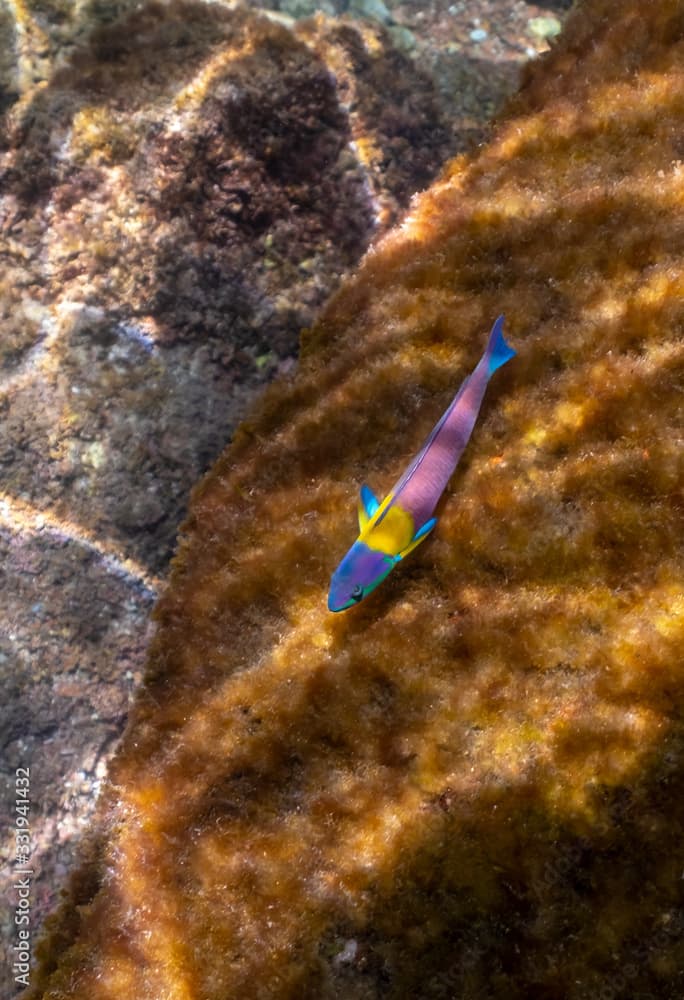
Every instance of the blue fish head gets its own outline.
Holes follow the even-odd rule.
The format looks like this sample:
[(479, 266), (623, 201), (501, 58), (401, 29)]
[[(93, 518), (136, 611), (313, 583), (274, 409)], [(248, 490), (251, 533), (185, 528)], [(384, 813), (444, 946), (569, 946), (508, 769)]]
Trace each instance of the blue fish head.
[(395, 559), (381, 552), (370, 548), (365, 544), (357, 540), (349, 550), (332, 576), (328, 598), (328, 607), (330, 611), (339, 612), (357, 604), (385, 579), (395, 564)]

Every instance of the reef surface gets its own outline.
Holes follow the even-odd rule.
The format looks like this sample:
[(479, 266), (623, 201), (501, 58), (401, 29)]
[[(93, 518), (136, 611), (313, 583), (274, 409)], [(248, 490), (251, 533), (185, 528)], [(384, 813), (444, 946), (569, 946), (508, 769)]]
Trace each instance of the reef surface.
[[(522, 90), (486, 147), (451, 164), (398, 228), (377, 244), (306, 336), (298, 373), (277, 382), (194, 493), (168, 590), (159, 603), (149, 668), (101, 806), (101, 837), (45, 947), (31, 998), (343, 998), (407, 997), (680, 998), (684, 990), (684, 732), (682, 492), (684, 16), (681, 3), (589, 0), (576, 8), (557, 47), (529, 72)], [(355, 503), (363, 481), (382, 494), (394, 481), (479, 355), (491, 320), (502, 311), (518, 356), (493, 381), (477, 428), (444, 502), (435, 534), (353, 613), (329, 615), (325, 600), (329, 575), (355, 535)]]
[[(211, 466), (263, 384), (294, 365), (300, 331), (368, 246), (406, 208), (411, 193), (429, 184), (449, 156), (484, 136), (493, 109), (514, 89), (518, 66), (525, 58), (526, 6), (508, 16), (504, 0), (484, 42), (469, 41), (465, 12), (412, 19), (414, 47), (397, 49), (391, 28), (363, 18), (293, 20), (280, 13), (266, 16), (234, 4), (81, 3), (0, 3), (0, 687), (0, 824), (12, 831), (15, 767), (31, 767), (32, 927), (35, 932), (58, 895), (143, 670), (149, 608), (163, 583), (191, 486)], [(11, 991), (12, 909), (0, 909), (0, 994)], [(0, 895), (12, 899), (12, 865), (0, 865)], [(0, 859), (10, 863), (15, 843), (11, 834), (0, 842)]]

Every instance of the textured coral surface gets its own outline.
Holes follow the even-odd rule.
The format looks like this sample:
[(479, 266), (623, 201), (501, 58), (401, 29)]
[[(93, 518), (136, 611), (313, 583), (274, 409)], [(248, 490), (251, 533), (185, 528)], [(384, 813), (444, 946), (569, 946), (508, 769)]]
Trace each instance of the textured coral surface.
[[(556, 49), (535, 69), (487, 148), (452, 165), (342, 289), (308, 337), (297, 377), (277, 384), (194, 495), (170, 589), (158, 607), (159, 634), (106, 799), (107, 837), (54, 938), (33, 996), (90, 998), (346, 998), (405, 997), (676, 998), (684, 994), (684, 842), (682, 516), (682, 411), (684, 252), (684, 14), (681, 3), (594, 0), (578, 8)], [(479, 424), (443, 505), (435, 535), (354, 612), (331, 616), (324, 604), (329, 574), (355, 534), (355, 493), (365, 480), (381, 494), (395, 479), (480, 353), (487, 328), (500, 311), (518, 355), (493, 381)]]

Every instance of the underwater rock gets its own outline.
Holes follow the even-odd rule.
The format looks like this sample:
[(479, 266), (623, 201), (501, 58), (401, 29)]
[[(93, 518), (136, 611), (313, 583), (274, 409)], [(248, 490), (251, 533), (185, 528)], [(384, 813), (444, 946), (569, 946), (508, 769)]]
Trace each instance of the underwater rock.
[(279, 7), (280, 11), (294, 18), (299, 18), (308, 17), (320, 12), (331, 16), (337, 13), (335, 5), (327, 0), (298, 0), (281, 0)]
[[(681, 74), (684, 22), (679, 2), (579, 3), (555, 49), (529, 71), (524, 87), (486, 148), (452, 162), (397, 229), (380, 241), (305, 338), (300, 371), (274, 385), (194, 494), (168, 591), (159, 603), (149, 667), (101, 808), (105, 834), (44, 949), (31, 998), (367, 998), (652, 996), (674, 1000), (684, 988), (684, 759), (682, 417), (684, 251)], [(355, 611), (330, 616), (325, 601), (330, 573), (356, 534), (354, 507), (361, 483), (386, 493), (479, 355), (491, 320), (502, 311), (517, 356), (497, 377), (429, 540)]]
[[(210, 20), (203, 5), (147, 5), (124, 20), (84, 35), (46, 85), (26, 89), (7, 112), (0, 158), (3, 180), (0, 219), (5, 234), (0, 285), (2, 404), (10, 408), (0, 427), (5, 492), (84, 526), (159, 572), (166, 565), (190, 485), (214, 458), (257, 387), (295, 357), (300, 330), (367, 246), (372, 234), (390, 223), (415, 189), (428, 183), (454, 142), (428, 80), (376, 33), (365, 39), (352, 26), (310, 22), (299, 36), (250, 12), (216, 7)], [(377, 95), (392, 75), (404, 78), (393, 102)], [(182, 429), (188, 422), (196, 427), (190, 449)]]
[(383, 23), (388, 23), (392, 20), (390, 11), (382, 0), (351, 0), (349, 7), (350, 11), (357, 16), (364, 17)]
[[(319, 19), (293, 33), (249, 11), (199, 4), (45, 4), (0, 4), (0, 525), (4, 557), (0, 577), (1, 680), (6, 694), (0, 799), (12, 800), (15, 768), (30, 763), (35, 773), (33, 792), (42, 820), (35, 834), (34, 932), (60, 888), (51, 866), (54, 827), (73, 830), (86, 795), (70, 795), (78, 760), (110, 749), (123, 727), (130, 688), (142, 670), (146, 612), (166, 571), (191, 485), (210, 466), (262, 384), (293, 366), (300, 332), (379, 230), (385, 229), (464, 138), (452, 124), (430, 78), (394, 49), (387, 34)], [(43, 572), (28, 576), (15, 552), (44, 554)], [(0, 914), (0, 936), (9, 937), (10, 911)], [(111, 711), (96, 712), (98, 684)], [(72, 836), (57, 839), (65, 865), (67, 848)], [(11, 874), (2, 873), (0, 891), (7, 895)], [(61, 801), (68, 816), (54, 814)]]

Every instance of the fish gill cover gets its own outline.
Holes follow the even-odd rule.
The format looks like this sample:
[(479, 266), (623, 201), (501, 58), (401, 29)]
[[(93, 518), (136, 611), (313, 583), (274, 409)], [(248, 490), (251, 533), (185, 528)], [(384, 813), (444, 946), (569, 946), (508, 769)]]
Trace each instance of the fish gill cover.
[[(452, 163), (340, 291), (306, 339), (297, 376), (275, 385), (195, 492), (168, 591), (157, 607), (158, 630), (149, 665), (101, 810), (107, 832), (47, 942), (31, 998), (170, 998), (565, 997), (682, 997), (684, 858), (682, 508), (682, 338), (684, 275), (684, 13), (681, 3), (592, 0), (578, 6), (555, 50), (534, 67), (488, 146)], [(448, 492), (434, 536), (367, 601), (343, 617), (327, 613), (328, 577), (354, 529), (354, 504), (361, 482), (387, 489), (477, 358), (488, 325), (502, 311), (518, 358), (493, 382), (473, 439)]]

